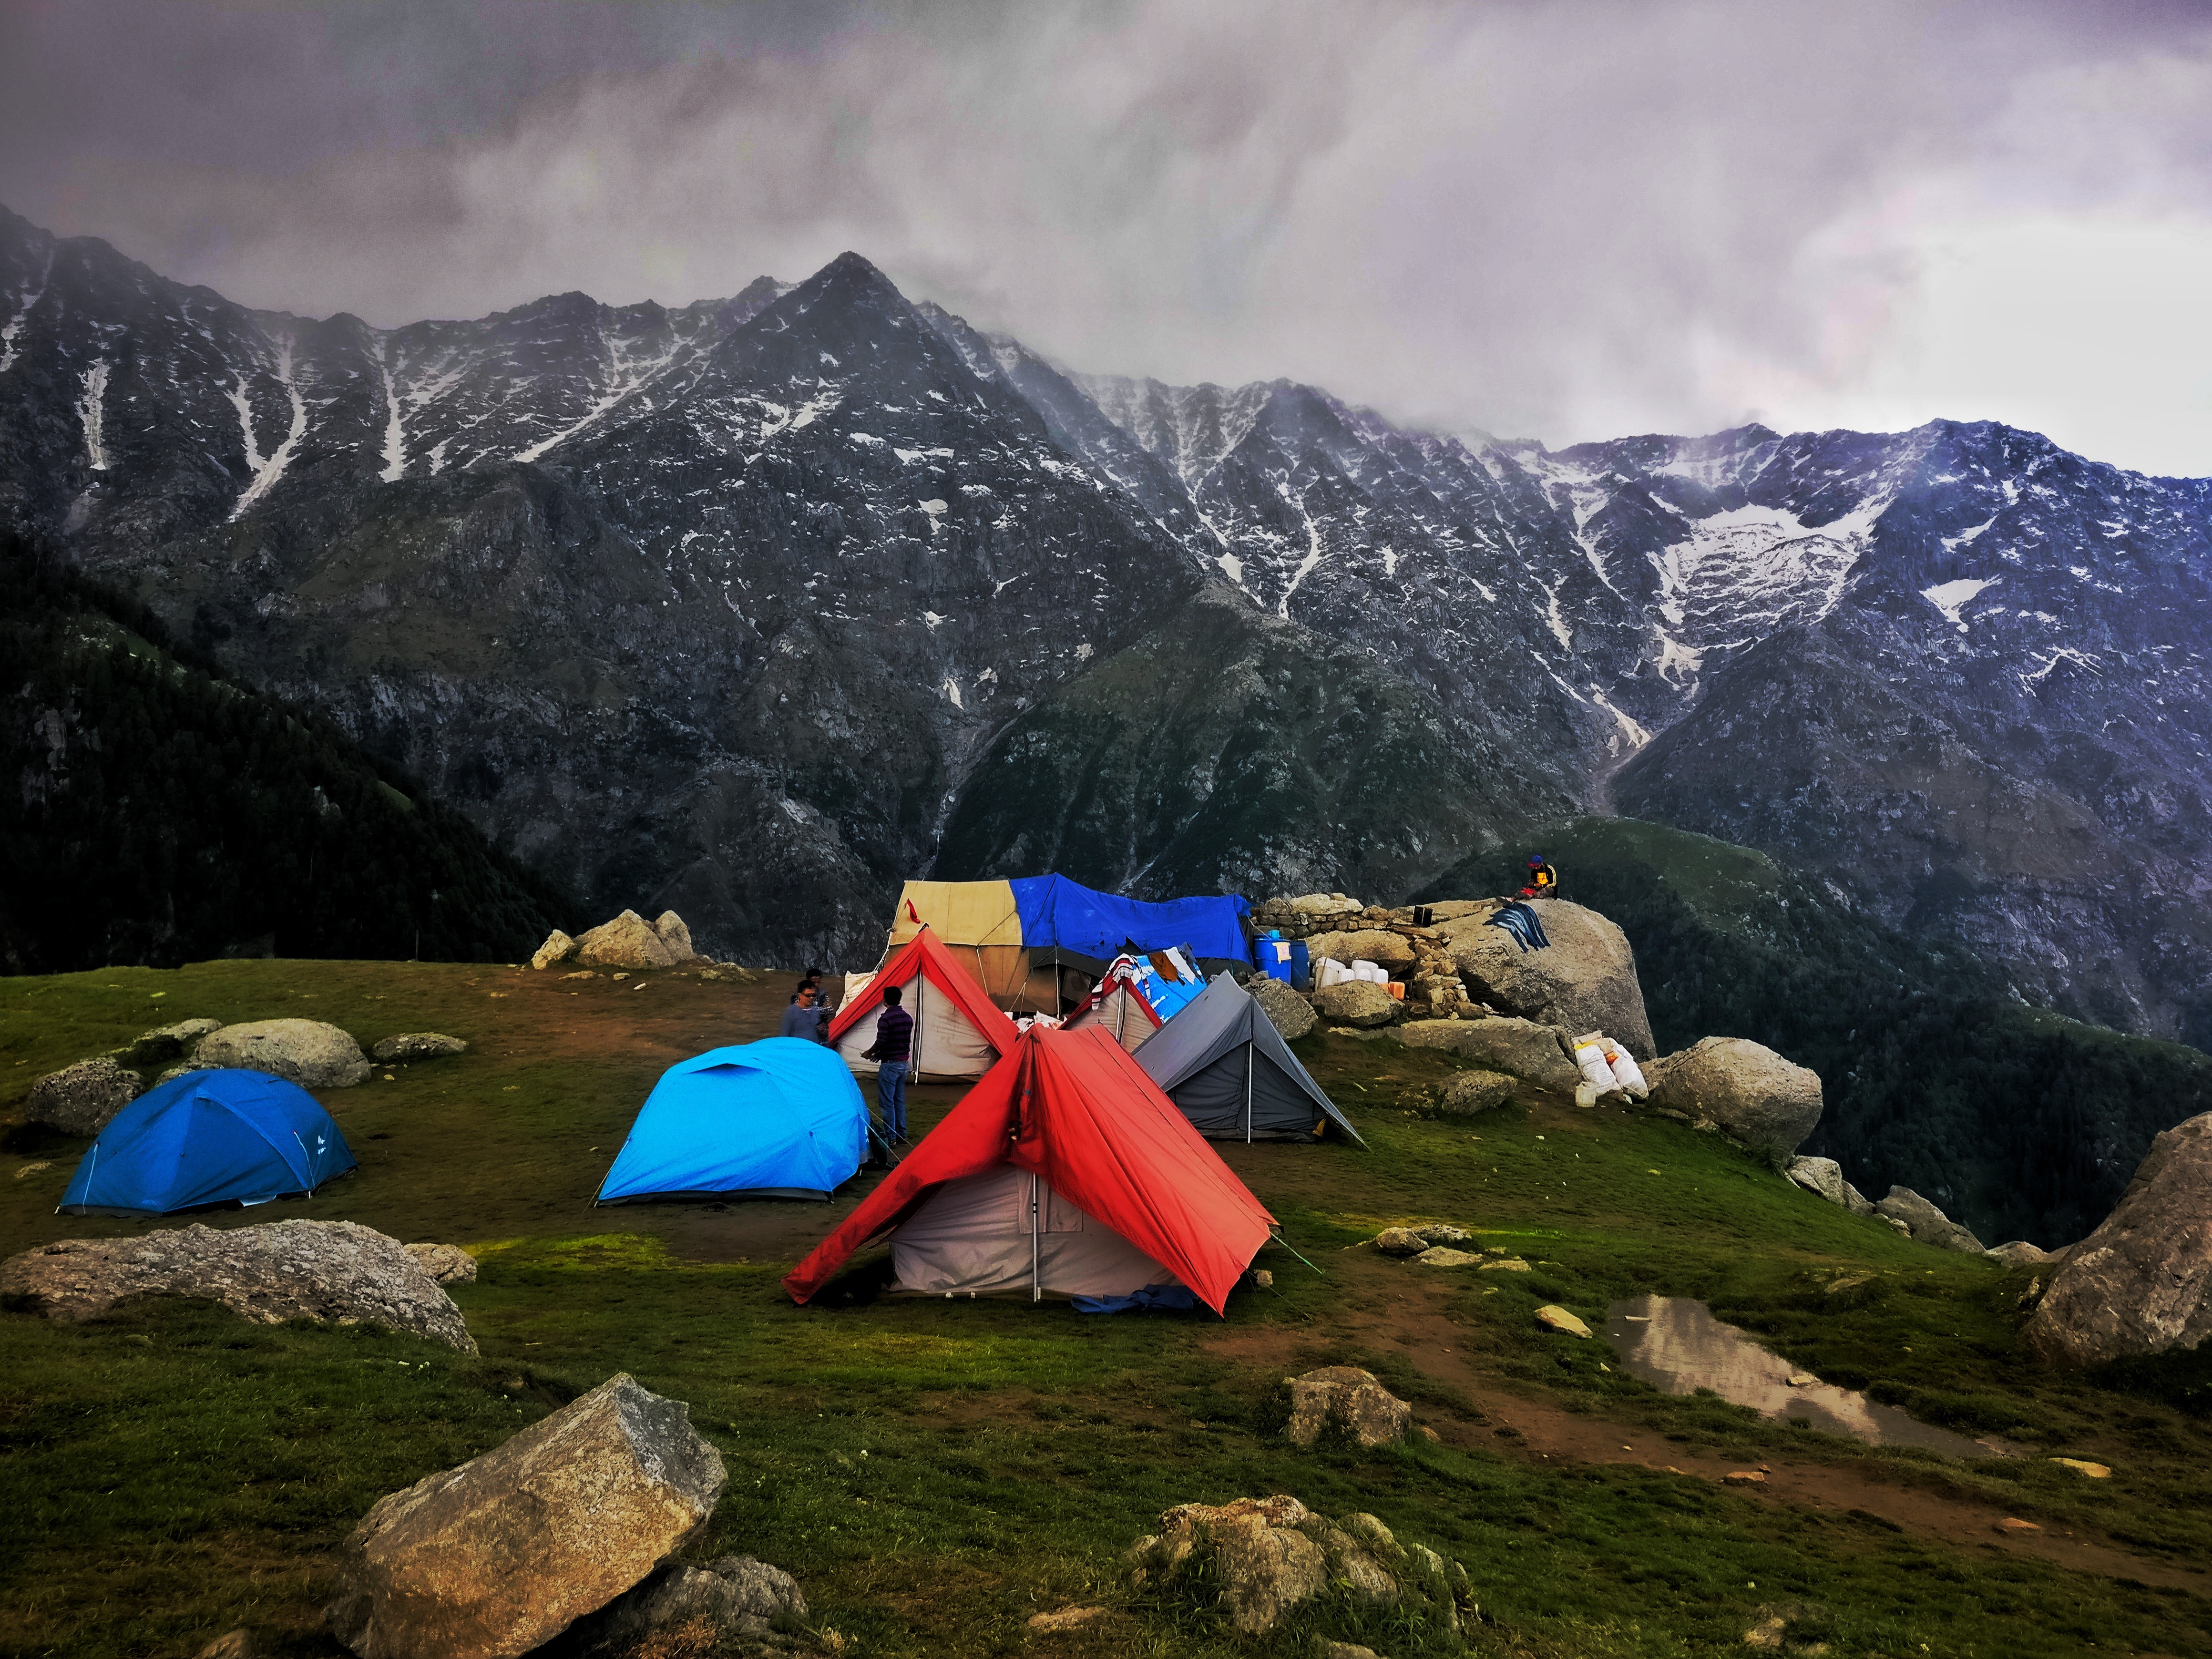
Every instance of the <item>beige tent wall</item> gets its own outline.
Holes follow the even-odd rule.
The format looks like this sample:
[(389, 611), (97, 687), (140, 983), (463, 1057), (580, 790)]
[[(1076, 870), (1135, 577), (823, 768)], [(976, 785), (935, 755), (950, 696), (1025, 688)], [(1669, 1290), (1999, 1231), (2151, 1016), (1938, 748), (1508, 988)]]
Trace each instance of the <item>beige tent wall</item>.
[(890, 1236), (897, 1284), (902, 1290), (923, 1294), (986, 1294), (1029, 1291), (1033, 1283), (1031, 1198), (1034, 1182), (1041, 1226), (1034, 1240), (1035, 1281), (1049, 1295), (1127, 1296), (1147, 1285), (1176, 1283), (1171, 1273), (1110, 1229), (1094, 1220), (1026, 1172), (1003, 1164), (997, 1169), (939, 1186)]
[(1067, 1021), (1070, 1029), (1096, 1024), (1106, 1028), (1127, 1051), (1134, 1052), (1138, 1047), (1160, 1028), (1139, 1006), (1126, 982), (1117, 981), (1105, 996), (1090, 1010)]
[[(976, 1079), (987, 1073), (1000, 1056), (953, 1001), (922, 975), (906, 984), (904, 1005), (916, 1020), (914, 1081)], [(878, 1012), (863, 1014), (836, 1044), (841, 1058), (860, 1076), (872, 1076), (878, 1070), (877, 1063), (861, 1056), (875, 1042)]]

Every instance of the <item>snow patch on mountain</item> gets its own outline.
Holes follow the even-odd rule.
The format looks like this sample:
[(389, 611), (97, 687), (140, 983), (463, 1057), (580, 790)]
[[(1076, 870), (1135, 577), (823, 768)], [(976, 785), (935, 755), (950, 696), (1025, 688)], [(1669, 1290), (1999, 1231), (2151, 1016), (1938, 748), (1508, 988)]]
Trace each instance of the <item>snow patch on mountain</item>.
[(1967, 633), (1969, 629), (1961, 614), (1966, 605), (1984, 591), (1998, 584), (2002, 578), (1978, 579), (1960, 578), (1921, 590), (1921, 596), (1940, 611), (1946, 619), (1960, 634)]

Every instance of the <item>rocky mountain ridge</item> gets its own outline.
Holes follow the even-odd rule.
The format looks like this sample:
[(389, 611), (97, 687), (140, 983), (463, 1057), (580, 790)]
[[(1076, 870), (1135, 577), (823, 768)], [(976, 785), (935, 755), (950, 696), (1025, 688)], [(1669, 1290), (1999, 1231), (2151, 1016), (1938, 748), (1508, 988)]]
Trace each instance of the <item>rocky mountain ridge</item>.
[[(255, 313), (9, 216), (0, 228), (0, 515), (136, 592), (185, 633), (271, 689), (317, 703), (593, 902), (681, 908), (721, 954), (868, 954), (896, 878), (1059, 860), (1144, 893), (1222, 885), (1414, 887), (1478, 848), (1578, 806), (1614, 807), (1774, 851), (1818, 872), (1842, 902), (1990, 955), (2027, 997), (2136, 1030), (2194, 1036), (2212, 1014), (2212, 930), (2199, 917), (2212, 861), (2202, 643), (2212, 484), (2125, 474), (2003, 427), (1940, 422), (1903, 434), (1729, 433), (1565, 448), (1405, 430), (1317, 389), (1283, 380), (1224, 389), (1076, 374), (898, 291), (852, 254), (794, 288), (762, 277), (726, 301), (611, 308), (570, 294), (483, 319), (386, 330)], [(1358, 746), (1423, 757), (1413, 798), (1389, 768), (1320, 769), (1287, 700), (1204, 684), (1206, 662), (1257, 663), (1279, 678), (1326, 661), (1333, 696), (1384, 719)], [(1415, 796), (1447, 817), (1424, 833), (1403, 807)], [(1226, 827), (1265, 797), (1267, 830)], [(1391, 854), (1374, 860), (1355, 845), (1376, 824)], [(1072, 806), (1083, 753), (1099, 793)], [(1214, 798), (1218, 776), (1275, 781)]]

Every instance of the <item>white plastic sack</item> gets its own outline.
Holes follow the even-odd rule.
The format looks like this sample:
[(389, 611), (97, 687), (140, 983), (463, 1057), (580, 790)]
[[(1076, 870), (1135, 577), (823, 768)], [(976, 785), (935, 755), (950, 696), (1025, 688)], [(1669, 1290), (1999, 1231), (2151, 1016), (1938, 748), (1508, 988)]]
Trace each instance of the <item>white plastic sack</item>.
[(1575, 1059), (1583, 1075), (1591, 1085), (1601, 1092), (1610, 1091), (1620, 1086), (1612, 1070), (1607, 1064), (1602, 1048), (1594, 1042), (1576, 1048)]
[(1635, 1060), (1626, 1050), (1615, 1048), (1608, 1055), (1609, 1066), (1618, 1086), (1640, 1100), (1649, 1094), (1649, 1086)]

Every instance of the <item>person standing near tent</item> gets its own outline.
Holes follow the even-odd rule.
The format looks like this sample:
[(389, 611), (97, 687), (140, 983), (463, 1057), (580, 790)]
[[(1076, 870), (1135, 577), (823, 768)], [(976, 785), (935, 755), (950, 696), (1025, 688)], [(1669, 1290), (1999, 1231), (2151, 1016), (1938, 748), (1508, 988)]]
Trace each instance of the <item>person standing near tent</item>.
[(913, 1017), (902, 1007), (902, 988), (894, 985), (883, 991), (884, 1007), (877, 1023), (876, 1039), (867, 1055), (878, 1063), (878, 1094), (887, 1139), (901, 1145), (907, 1140), (904, 1087), (909, 1069), (908, 1063), (914, 1025)]
[(816, 987), (803, 980), (794, 993), (783, 1017), (778, 1035), (786, 1037), (795, 1037), (810, 1042), (820, 1042), (819, 1020), (815, 1006)]

